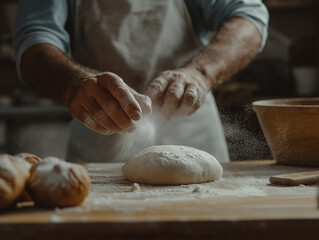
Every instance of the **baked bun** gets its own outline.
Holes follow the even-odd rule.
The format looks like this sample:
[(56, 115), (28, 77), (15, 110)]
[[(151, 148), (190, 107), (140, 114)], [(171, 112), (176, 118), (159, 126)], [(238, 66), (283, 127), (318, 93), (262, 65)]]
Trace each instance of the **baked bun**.
[[(29, 171), (33, 165), (38, 163), (43, 160), (34, 154), (28, 153), (20, 153), (18, 154), (13, 155), (20, 160), (24, 167), (25, 166)], [(19, 197), (19, 202), (33, 201), (32, 200), (30, 196), (26, 190), (22, 193), (22, 194), (20, 198)]]
[(28, 170), (19, 159), (7, 154), (1, 154), (0, 157), (0, 209), (6, 208), (12, 205), (16, 202), (23, 192), (30, 174)]
[(91, 182), (91, 180), (85, 168), (80, 165), (66, 162), (54, 157), (48, 157), (33, 166), (30, 171), (31, 176), (30, 177), (27, 186), (28, 192), (36, 205), (47, 207), (69, 207), (81, 204), (88, 194)]
[(30, 164), (33, 165), (40, 162), (41, 160), (42, 162), (41, 158), (40, 158), (37, 156), (33, 154), (29, 153), (18, 153), (20, 154), (16, 154), (15, 157), (18, 157), (23, 159)]

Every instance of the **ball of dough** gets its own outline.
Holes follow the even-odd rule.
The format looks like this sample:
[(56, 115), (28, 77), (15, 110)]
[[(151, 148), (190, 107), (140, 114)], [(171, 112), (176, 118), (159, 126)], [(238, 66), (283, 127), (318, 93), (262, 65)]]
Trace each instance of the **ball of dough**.
[(212, 156), (206, 152), (190, 147), (185, 146), (163, 145), (155, 146), (149, 147), (140, 152), (127, 161), (122, 168), (122, 171), (125, 177), (134, 182), (153, 184), (166, 184), (170, 185), (198, 183), (212, 181), (220, 179), (223, 173), (223, 169), (217, 160)]
[(30, 174), (29, 173), (28, 169), (25, 168), (18, 159), (13, 156), (6, 154), (2, 154), (0, 157), (0, 209), (2, 209), (12, 205), (16, 202), (23, 192)]
[(85, 168), (80, 165), (66, 162), (53, 157), (48, 157), (31, 168), (31, 175), (27, 185), (28, 192), (33, 200), (38, 205), (48, 207), (69, 207), (81, 204), (88, 194), (90, 188), (91, 180)]

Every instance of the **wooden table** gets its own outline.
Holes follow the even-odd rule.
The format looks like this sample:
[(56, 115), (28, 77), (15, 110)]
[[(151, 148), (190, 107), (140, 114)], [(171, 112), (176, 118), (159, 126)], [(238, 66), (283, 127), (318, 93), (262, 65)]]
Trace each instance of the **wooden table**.
[(42, 209), (23, 203), (17, 210), (0, 213), (0, 239), (6, 240), (11, 239), (103, 239), (107, 238), (126, 239), (290, 239), (319, 239), (319, 211), (317, 207), (317, 187), (313, 186), (281, 187), (270, 185), (268, 180), (271, 175), (310, 170), (314, 169), (283, 166), (277, 165), (272, 161), (246, 161), (223, 164), (224, 172), (223, 180), (210, 183), (176, 186), (159, 186), (139, 185), (140, 189), (132, 189), (133, 184), (124, 178), (120, 170), (121, 164), (117, 163), (109, 164), (86, 164), (93, 181), (90, 195), (82, 205), (76, 208), (58, 209)]

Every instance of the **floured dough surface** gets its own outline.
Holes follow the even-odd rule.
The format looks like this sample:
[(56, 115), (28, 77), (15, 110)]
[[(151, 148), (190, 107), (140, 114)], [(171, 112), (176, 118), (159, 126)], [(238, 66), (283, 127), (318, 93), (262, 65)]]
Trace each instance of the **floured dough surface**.
[(122, 171), (126, 178), (134, 182), (150, 184), (166, 184), (170, 185), (199, 183), (217, 180), (221, 178), (223, 173), (223, 169), (217, 160), (213, 156), (206, 152), (187, 146), (163, 145), (159, 145), (146, 148), (128, 160), (122, 168)]

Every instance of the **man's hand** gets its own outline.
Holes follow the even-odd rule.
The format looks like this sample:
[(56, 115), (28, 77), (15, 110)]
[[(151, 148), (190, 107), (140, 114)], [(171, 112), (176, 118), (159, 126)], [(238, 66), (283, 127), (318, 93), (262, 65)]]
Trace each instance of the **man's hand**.
[(220, 29), (216, 34), (209, 45), (183, 67), (179, 69), (170, 71), (166, 71), (159, 75), (150, 85), (146, 93), (156, 103), (160, 105), (165, 116), (168, 118), (175, 114), (189, 115), (193, 113), (204, 103), (206, 95), (209, 90), (213, 89), (227, 80), (234, 74), (248, 64), (258, 52), (261, 42), (261, 36), (255, 25), (248, 20), (239, 17), (228, 20)]
[[(132, 125), (132, 121), (140, 118), (144, 106), (146, 113), (152, 109), (150, 99), (131, 90), (117, 75), (110, 73), (104, 73), (90, 78), (88, 73), (85, 69), (74, 63), (56, 47), (50, 44), (36, 44), (28, 49), (23, 55), (21, 62), (21, 74), (25, 82), (30, 84), (44, 95), (70, 108), (72, 115), (93, 130), (107, 134), (129, 130)], [(241, 18), (232, 18), (224, 24), (216, 34), (211, 43), (185, 66), (176, 70), (164, 72), (150, 84), (147, 94), (158, 104), (162, 106), (164, 114), (169, 118), (176, 113), (188, 115), (196, 111), (204, 102), (207, 92), (225, 81), (249, 63), (258, 52), (261, 42), (261, 36), (255, 25), (248, 20)], [(77, 81), (80, 79), (86, 79), (86, 81)]]
[(120, 77), (112, 73), (108, 72), (96, 75), (81, 81), (76, 84), (70, 89), (69, 104), (71, 115), (90, 129), (103, 134), (108, 135), (115, 133), (134, 131), (134, 127), (133, 120), (137, 121), (141, 118), (142, 114), (147, 114), (151, 112), (151, 100), (146, 96), (138, 93), (126, 85)]
[(209, 91), (209, 87), (207, 81), (203, 75), (195, 69), (188, 67), (178, 69), (165, 71), (162, 73), (150, 84), (146, 93), (152, 100), (155, 103), (162, 107), (162, 111), (165, 117), (169, 119), (174, 115), (190, 115), (194, 113), (198, 108), (204, 104), (207, 93)]
[(125, 132), (134, 130), (133, 120), (137, 120), (141, 118), (142, 114), (147, 114), (152, 111), (150, 98), (144, 95), (138, 93), (125, 84), (123, 80), (118, 76), (112, 73), (106, 72), (99, 74), (95, 74), (94, 72), (75, 64), (57, 48), (49, 44), (37, 44), (27, 50), (22, 59), (21, 71), (23, 79), (35, 87), (45, 95), (58, 102), (70, 108), (71, 115), (82, 123), (87, 127), (97, 132), (109, 135), (114, 133)]

